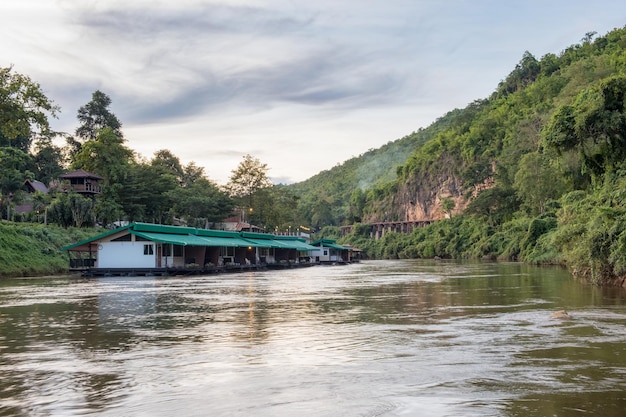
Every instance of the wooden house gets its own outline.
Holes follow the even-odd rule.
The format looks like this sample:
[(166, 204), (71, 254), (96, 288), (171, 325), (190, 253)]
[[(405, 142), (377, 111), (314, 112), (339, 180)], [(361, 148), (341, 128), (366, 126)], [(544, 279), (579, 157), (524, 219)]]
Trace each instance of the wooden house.
[(69, 187), (63, 191), (71, 190), (79, 194), (93, 198), (96, 195), (101, 193), (101, 183), (104, 178), (98, 175), (86, 171), (82, 169), (79, 169), (60, 176), (61, 182), (66, 181)]
[(43, 183), (36, 180), (32, 180), (26, 179), (22, 188), (26, 192), (26, 196), (21, 204), (15, 206), (15, 212), (23, 214), (24, 213), (28, 213), (34, 211), (34, 205), (32, 197), (37, 191), (44, 194), (48, 194), (48, 187)]

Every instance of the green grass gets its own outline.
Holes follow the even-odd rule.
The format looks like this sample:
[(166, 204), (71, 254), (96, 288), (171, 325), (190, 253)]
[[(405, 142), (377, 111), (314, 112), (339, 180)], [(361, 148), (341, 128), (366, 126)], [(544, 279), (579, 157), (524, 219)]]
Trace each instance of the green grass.
[(0, 277), (35, 276), (64, 273), (68, 272), (69, 265), (68, 254), (59, 250), (64, 246), (97, 234), (99, 230), (91, 229), (63, 228), (56, 226), (45, 226), (41, 224), (29, 223), (17, 223), (0, 221)]

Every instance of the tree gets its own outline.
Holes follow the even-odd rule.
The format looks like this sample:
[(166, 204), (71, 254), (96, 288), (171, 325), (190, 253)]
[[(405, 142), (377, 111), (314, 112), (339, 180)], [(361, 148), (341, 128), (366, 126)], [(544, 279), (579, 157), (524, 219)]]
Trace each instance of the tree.
[(565, 190), (565, 186), (561, 172), (551, 165), (549, 159), (543, 154), (536, 152), (532, 152), (523, 156), (519, 163), (519, 168), (515, 176), (515, 180), (514, 187), (524, 206), (529, 210), (530, 214), (536, 215), (545, 213), (546, 203), (550, 200), (555, 200), (559, 198)]
[(365, 207), (367, 198), (367, 194), (360, 188), (356, 188), (352, 193), (350, 198), (349, 213), (348, 218), (350, 221), (350, 223), (360, 222), (363, 216), (363, 212)]
[(46, 226), (48, 222), (47, 217), (48, 208), (52, 200), (52, 197), (50, 193), (44, 193), (36, 190), (32, 197), (33, 206), (33, 210), (37, 215), (38, 221), (40, 221), (39, 218), (40, 214), (43, 213), (43, 221)]
[(76, 130), (76, 135), (84, 140), (91, 140), (96, 139), (99, 131), (107, 127), (111, 129), (115, 135), (121, 138), (123, 137), (121, 130), (121, 123), (117, 117), (108, 109), (111, 103), (111, 99), (103, 92), (96, 90), (92, 95), (92, 100), (85, 105), (79, 108), (77, 117), (81, 125)]
[(7, 219), (11, 218), (10, 207), (16, 196), (18, 198), (25, 180), (33, 175), (27, 170), (32, 161), (30, 156), (18, 149), (8, 147), (0, 148), (0, 208), (6, 208), (7, 215)]
[(232, 200), (211, 181), (204, 177), (199, 179), (187, 186), (178, 187), (167, 193), (172, 202), (172, 210), (175, 216), (185, 218), (191, 226), (200, 227), (206, 227), (207, 223), (220, 221), (232, 213), (233, 205)]
[(522, 58), (515, 68), (499, 86), (499, 90), (501, 93), (508, 94), (515, 92), (535, 81), (541, 70), (540, 64), (536, 59), (529, 51), (525, 51)]
[(69, 193), (60, 193), (50, 207), (48, 213), (51, 221), (65, 227), (75, 226), (76, 227), (89, 226), (93, 225), (94, 216), (94, 212), (93, 208), (94, 204), (93, 200), (76, 193), (71, 192)]
[(267, 175), (268, 169), (267, 164), (261, 163), (259, 159), (255, 158), (248, 154), (246, 154), (243, 159), (235, 170), (231, 171), (232, 173), (226, 188), (231, 196), (239, 198), (243, 204), (247, 204), (248, 208), (254, 208), (253, 199), (256, 192), (261, 189), (271, 187), (272, 184)]
[(184, 173), (183, 168), (178, 157), (176, 156), (170, 151), (166, 149), (155, 151), (153, 159), (149, 163), (154, 167), (159, 167), (163, 169), (163, 172), (167, 172), (175, 178), (178, 183), (182, 183)]
[[(142, 218), (135, 218), (135, 220), (142, 220), (157, 223), (165, 223), (170, 216), (169, 210), (172, 206), (173, 202), (168, 193), (181, 186), (180, 185), (175, 173), (171, 171), (163, 165), (150, 163), (152, 164), (133, 164), (130, 171), (130, 175), (125, 186), (130, 192), (125, 192), (124, 202), (132, 202), (132, 206), (135, 207), (132, 211), (142, 215)], [(138, 212), (140, 208), (141, 213)]]
[(451, 198), (447, 197), (441, 199), (441, 208), (444, 214), (447, 218), (451, 218), (452, 216), (452, 212), (456, 206), (455, 201)]
[(584, 169), (597, 179), (607, 171), (613, 170), (621, 166), (626, 157), (626, 76), (615, 76), (603, 81), (600, 85), (585, 90), (579, 94), (573, 105), (564, 105), (557, 111), (543, 133), (546, 145), (560, 153), (574, 150), (578, 152), (581, 163)]
[(55, 104), (44, 95), (39, 84), (34, 82), (27, 76), (12, 72), (12, 67), (0, 68), (0, 138), (10, 141), (20, 138), (28, 145), (21, 147), (23, 151), (27, 151), (32, 137), (38, 134), (44, 136), (48, 135), (50, 130), (48, 116), (55, 117), (59, 109)]
[(35, 145), (33, 158), (36, 172), (35, 178), (44, 183), (47, 184), (56, 179), (63, 173), (63, 169), (62, 165), (63, 157), (61, 148), (53, 144), (50, 138), (44, 137), (37, 140)]
[(290, 190), (287, 186), (278, 184), (268, 188), (260, 189), (255, 196), (255, 206), (253, 211), (249, 214), (250, 218), (250, 222), (263, 226), (267, 230), (286, 229), (290, 227), (295, 230), (301, 224), (297, 220), (297, 209), (299, 201), (299, 197)]
[(193, 184), (199, 180), (205, 179), (204, 168), (198, 166), (192, 161), (183, 168), (183, 173), (181, 179), (181, 184), (184, 186), (189, 186)]
[(93, 173), (100, 175), (105, 178), (105, 184), (122, 183), (127, 174), (129, 165), (133, 161), (134, 154), (132, 150), (124, 146), (124, 139), (115, 132), (112, 128), (107, 127), (99, 131), (96, 138), (85, 143), (79, 153), (74, 156), (74, 160), (72, 164), (73, 168), (81, 168)]
[(14, 199), (19, 197), (20, 191), (26, 178), (32, 177), (33, 160), (28, 153), (34, 136), (47, 137), (50, 133), (48, 116), (55, 116), (58, 110), (57, 106), (43, 94), (39, 85), (26, 76), (12, 72), (12, 67), (0, 68), (0, 208), (7, 208), (7, 218), (11, 217), (10, 208)]

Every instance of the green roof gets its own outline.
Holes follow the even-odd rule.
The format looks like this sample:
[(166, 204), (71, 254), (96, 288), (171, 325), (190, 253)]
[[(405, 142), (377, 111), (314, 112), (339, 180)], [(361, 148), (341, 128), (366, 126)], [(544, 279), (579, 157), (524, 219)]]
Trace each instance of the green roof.
[(302, 240), (296, 237), (288, 237), (290, 236), (284, 237), (276, 236), (274, 240), (282, 245), (286, 246), (290, 248), (299, 250), (300, 251), (310, 251), (317, 250), (318, 248), (309, 244)]
[(183, 246), (202, 246), (225, 247), (246, 247), (250, 245), (242, 239), (232, 238), (209, 237), (192, 235), (180, 235), (160, 233), (155, 233), (139, 232), (131, 230), (130, 233), (153, 242), (172, 244)]
[(339, 245), (335, 243), (335, 240), (327, 239), (321, 239), (310, 244), (317, 247), (321, 246), (334, 249), (348, 251), (352, 249)]
[(286, 238), (269, 234), (263, 234), (246, 232), (242, 232), (241, 235), (245, 240), (251, 242), (252, 246), (268, 248), (294, 249), (300, 251), (308, 251), (317, 250), (318, 248), (314, 247), (299, 239), (294, 237), (290, 237)]
[(65, 251), (102, 239), (125, 230), (132, 234), (153, 242), (189, 246), (232, 247), (250, 247), (295, 249), (301, 251), (309, 251), (318, 249), (295, 237), (289, 237), (275, 236), (271, 234), (201, 229), (186, 227), (141, 223), (132, 223), (126, 226), (104, 232), (93, 237), (61, 248)]
[(64, 251), (89, 243), (96, 240), (99, 240), (108, 236), (130, 228), (133, 224), (129, 224), (129, 225), (118, 228), (104, 232), (87, 239), (85, 239), (76, 243), (62, 247), (61, 250)]

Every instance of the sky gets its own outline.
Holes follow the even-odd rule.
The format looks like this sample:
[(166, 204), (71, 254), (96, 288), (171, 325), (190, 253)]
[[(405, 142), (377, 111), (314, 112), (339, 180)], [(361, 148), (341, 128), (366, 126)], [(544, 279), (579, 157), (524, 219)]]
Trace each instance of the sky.
[(268, 174), (275, 183), (299, 182), (363, 153), (424, 128), (449, 111), (490, 95), (528, 51), (538, 59), (547, 53), (559, 53), (593, 31), (601, 35), (626, 25), (626, 2), (618, 0), (215, 0), (144, 1), (140, 0), (3, 0), (0, 4), (0, 67), (13, 66), (13, 71), (29, 76), (62, 111), (50, 124), (55, 131), (73, 133), (78, 125), (77, 110), (90, 101), (94, 91), (101, 90), (113, 100), (109, 109), (120, 119), (127, 146), (149, 161), (157, 150), (168, 149), (185, 164), (196, 162), (214, 182), (224, 185), (247, 153), (269, 166)]

